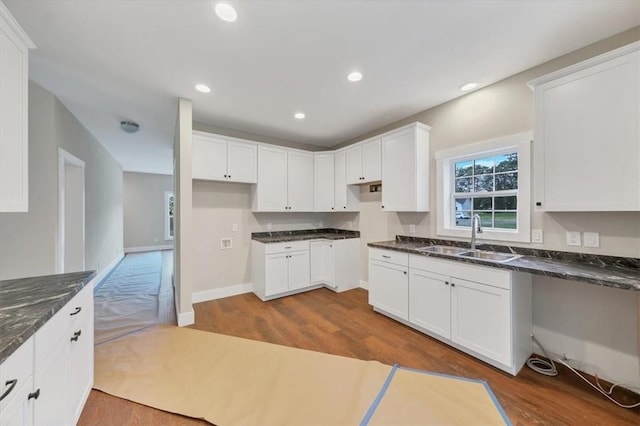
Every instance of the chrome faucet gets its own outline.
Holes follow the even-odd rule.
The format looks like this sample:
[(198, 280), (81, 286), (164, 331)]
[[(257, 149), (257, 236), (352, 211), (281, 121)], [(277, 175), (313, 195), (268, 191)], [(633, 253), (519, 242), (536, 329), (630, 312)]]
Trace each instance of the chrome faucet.
[(472, 234), (471, 235), (471, 250), (475, 250), (476, 248), (476, 230), (477, 232), (478, 233), (483, 233), (482, 227), (481, 220), (480, 216), (478, 214), (474, 214), (471, 221)]

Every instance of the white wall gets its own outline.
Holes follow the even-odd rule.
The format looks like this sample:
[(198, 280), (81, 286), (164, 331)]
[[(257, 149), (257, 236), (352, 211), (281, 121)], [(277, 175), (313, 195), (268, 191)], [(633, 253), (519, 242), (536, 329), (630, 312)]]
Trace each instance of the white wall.
[(173, 239), (165, 239), (165, 191), (173, 192), (173, 176), (156, 174), (144, 173), (125, 172), (123, 180), (124, 186), (124, 242), (125, 250), (148, 247), (173, 246)]
[[(492, 85), (366, 134), (340, 145), (344, 146), (414, 121), (420, 121), (433, 127), (430, 133), (431, 172), (430, 177), (431, 213), (381, 213), (380, 196), (371, 196), (363, 204), (358, 222), (362, 242), (392, 239), (398, 234), (409, 235), (409, 224), (416, 224), (416, 236), (437, 238), (435, 206), (439, 203), (436, 197), (436, 169), (433, 154), (439, 150), (526, 131), (532, 131), (534, 122), (533, 107), (533, 93), (525, 83), (537, 77), (640, 39), (640, 26), (523, 72)], [(604, 378), (640, 382), (638, 345), (630, 352), (640, 333), (640, 293), (598, 287), (597, 298), (607, 308), (593, 309), (594, 287), (534, 275), (533, 299), (534, 330), (541, 333), (540, 340), (554, 353), (566, 353), (583, 361), (587, 371), (600, 373)], [(561, 251), (573, 251), (630, 257), (640, 257), (640, 212), (578, 213), (545, 213), (532, 211), (532, 229), (544, 229), (544, 244), (512, 244)], [(595, 231), (600, 233), (600, 248), (566, 247), (565, 231)], [(366, 246), (360, 254), (362, 279), (368, 281)], [(344, 228), (345, 217), (334, 216), (330, 225)], [(615, 335), (617, 340), (603, 340), (603, 333)], [(598, 328), (591, 327), (595, 323), (599, 324)], [(625, 340), (629, 345), (620, 345)]]
[(85, 269), (101, 271), (115, 259), (122, 255), (123, 245), (122, 180), (122, 168), (103, 147), (54, 95), (31, 81), (29, 87), (29, 213), (0, 213), (0, 279), (7, 279), (51, 274), (55, 273), (55, 261), (58, 219), (58, 146), (85, 162)]

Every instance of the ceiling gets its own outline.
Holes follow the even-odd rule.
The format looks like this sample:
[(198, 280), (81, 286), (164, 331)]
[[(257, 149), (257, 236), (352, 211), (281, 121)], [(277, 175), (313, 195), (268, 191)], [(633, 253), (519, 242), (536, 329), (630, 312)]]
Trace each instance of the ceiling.
[[(38, 47), (31, 53), (30, 78), (56, 95), (128, 171), (171, 174), (172, 170), (172, 149), (178, 97), (192, 98), (195, 121), (294, 141), (328, 147), (462, 95), (459, 85), (477, 80), (482, 87), (546, 61), (640, 24), (640, 1), (519, 0), (515, 1), (227, 1), (237, 9), (238, 21), (231, 23), (220, 20), (213, 11), (213, 1), (134, 1), (104, 0), (68, 1), (4, 0), (5, 4)], [(130, 135), (118, 129), (121, 119), (139, 122), (140, 132)], [(345, 76), (356, 69), (365, 76), (359, 83), (349, 82)], [(211, 86), (212, 92), (204, 95), (193, 88), (198, 82)], [(293, 119), (294, 112), (305, 112), (305, 120)]]

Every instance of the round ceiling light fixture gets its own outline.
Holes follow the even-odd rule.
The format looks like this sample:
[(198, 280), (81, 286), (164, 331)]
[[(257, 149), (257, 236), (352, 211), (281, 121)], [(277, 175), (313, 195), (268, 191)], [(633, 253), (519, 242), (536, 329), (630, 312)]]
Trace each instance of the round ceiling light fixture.
[(202, 84), (197, 84), (195, 87), (196, 90), (203, 93), (208, 93), (212, 90), (206, 85)]
[(120, 123), (120, 127), (124, 132), (132, 134), (132, 133), (136, 133), (139, 129), (139, 125), (136, 123), (132, 121), (121, 121)]
[(462, 91), (469, 91), (474, 89), (478, 87), (479, 84), (476, 82), (471, 82), (463, 85), (458, 88)]
[(357, 71), (354, 71), (349, 74), (347, 78), (348, 78), (349, 81), (354, 82), (360, 81), (362, 78), (363, 77), (361, 73)]
[(214, 8), (215, 12), (219, 18), (227, 22), (233, 22), (237, 20), (237, 13), (234, 7), (227, 3), (222, 2), (216, 4)]
[(296, 114), (295, 112), (294, 117), (297, 119), (301, 120), (305, 118), (307, 116), (304, 113), (300, 112), (297, 113)]

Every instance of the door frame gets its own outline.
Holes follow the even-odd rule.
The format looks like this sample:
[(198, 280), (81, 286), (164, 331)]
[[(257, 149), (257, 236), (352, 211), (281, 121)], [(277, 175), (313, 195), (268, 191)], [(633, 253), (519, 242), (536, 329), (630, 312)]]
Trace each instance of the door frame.
[(58, 148), (58, 226), (56, 252), (55, 267), (56, 273), (64, 273), (65, 257), (65, 218), (66, 174), (65, 167), (69, 166), (73, 167), (77, 167), (81, 169), (82, 181), (81, 185), (82, 191), (82, 239), (83, 243), (82, 258), (82, 268), (84, 271), (85, 261), (85, 166), (85, 162), (61, 148)]

